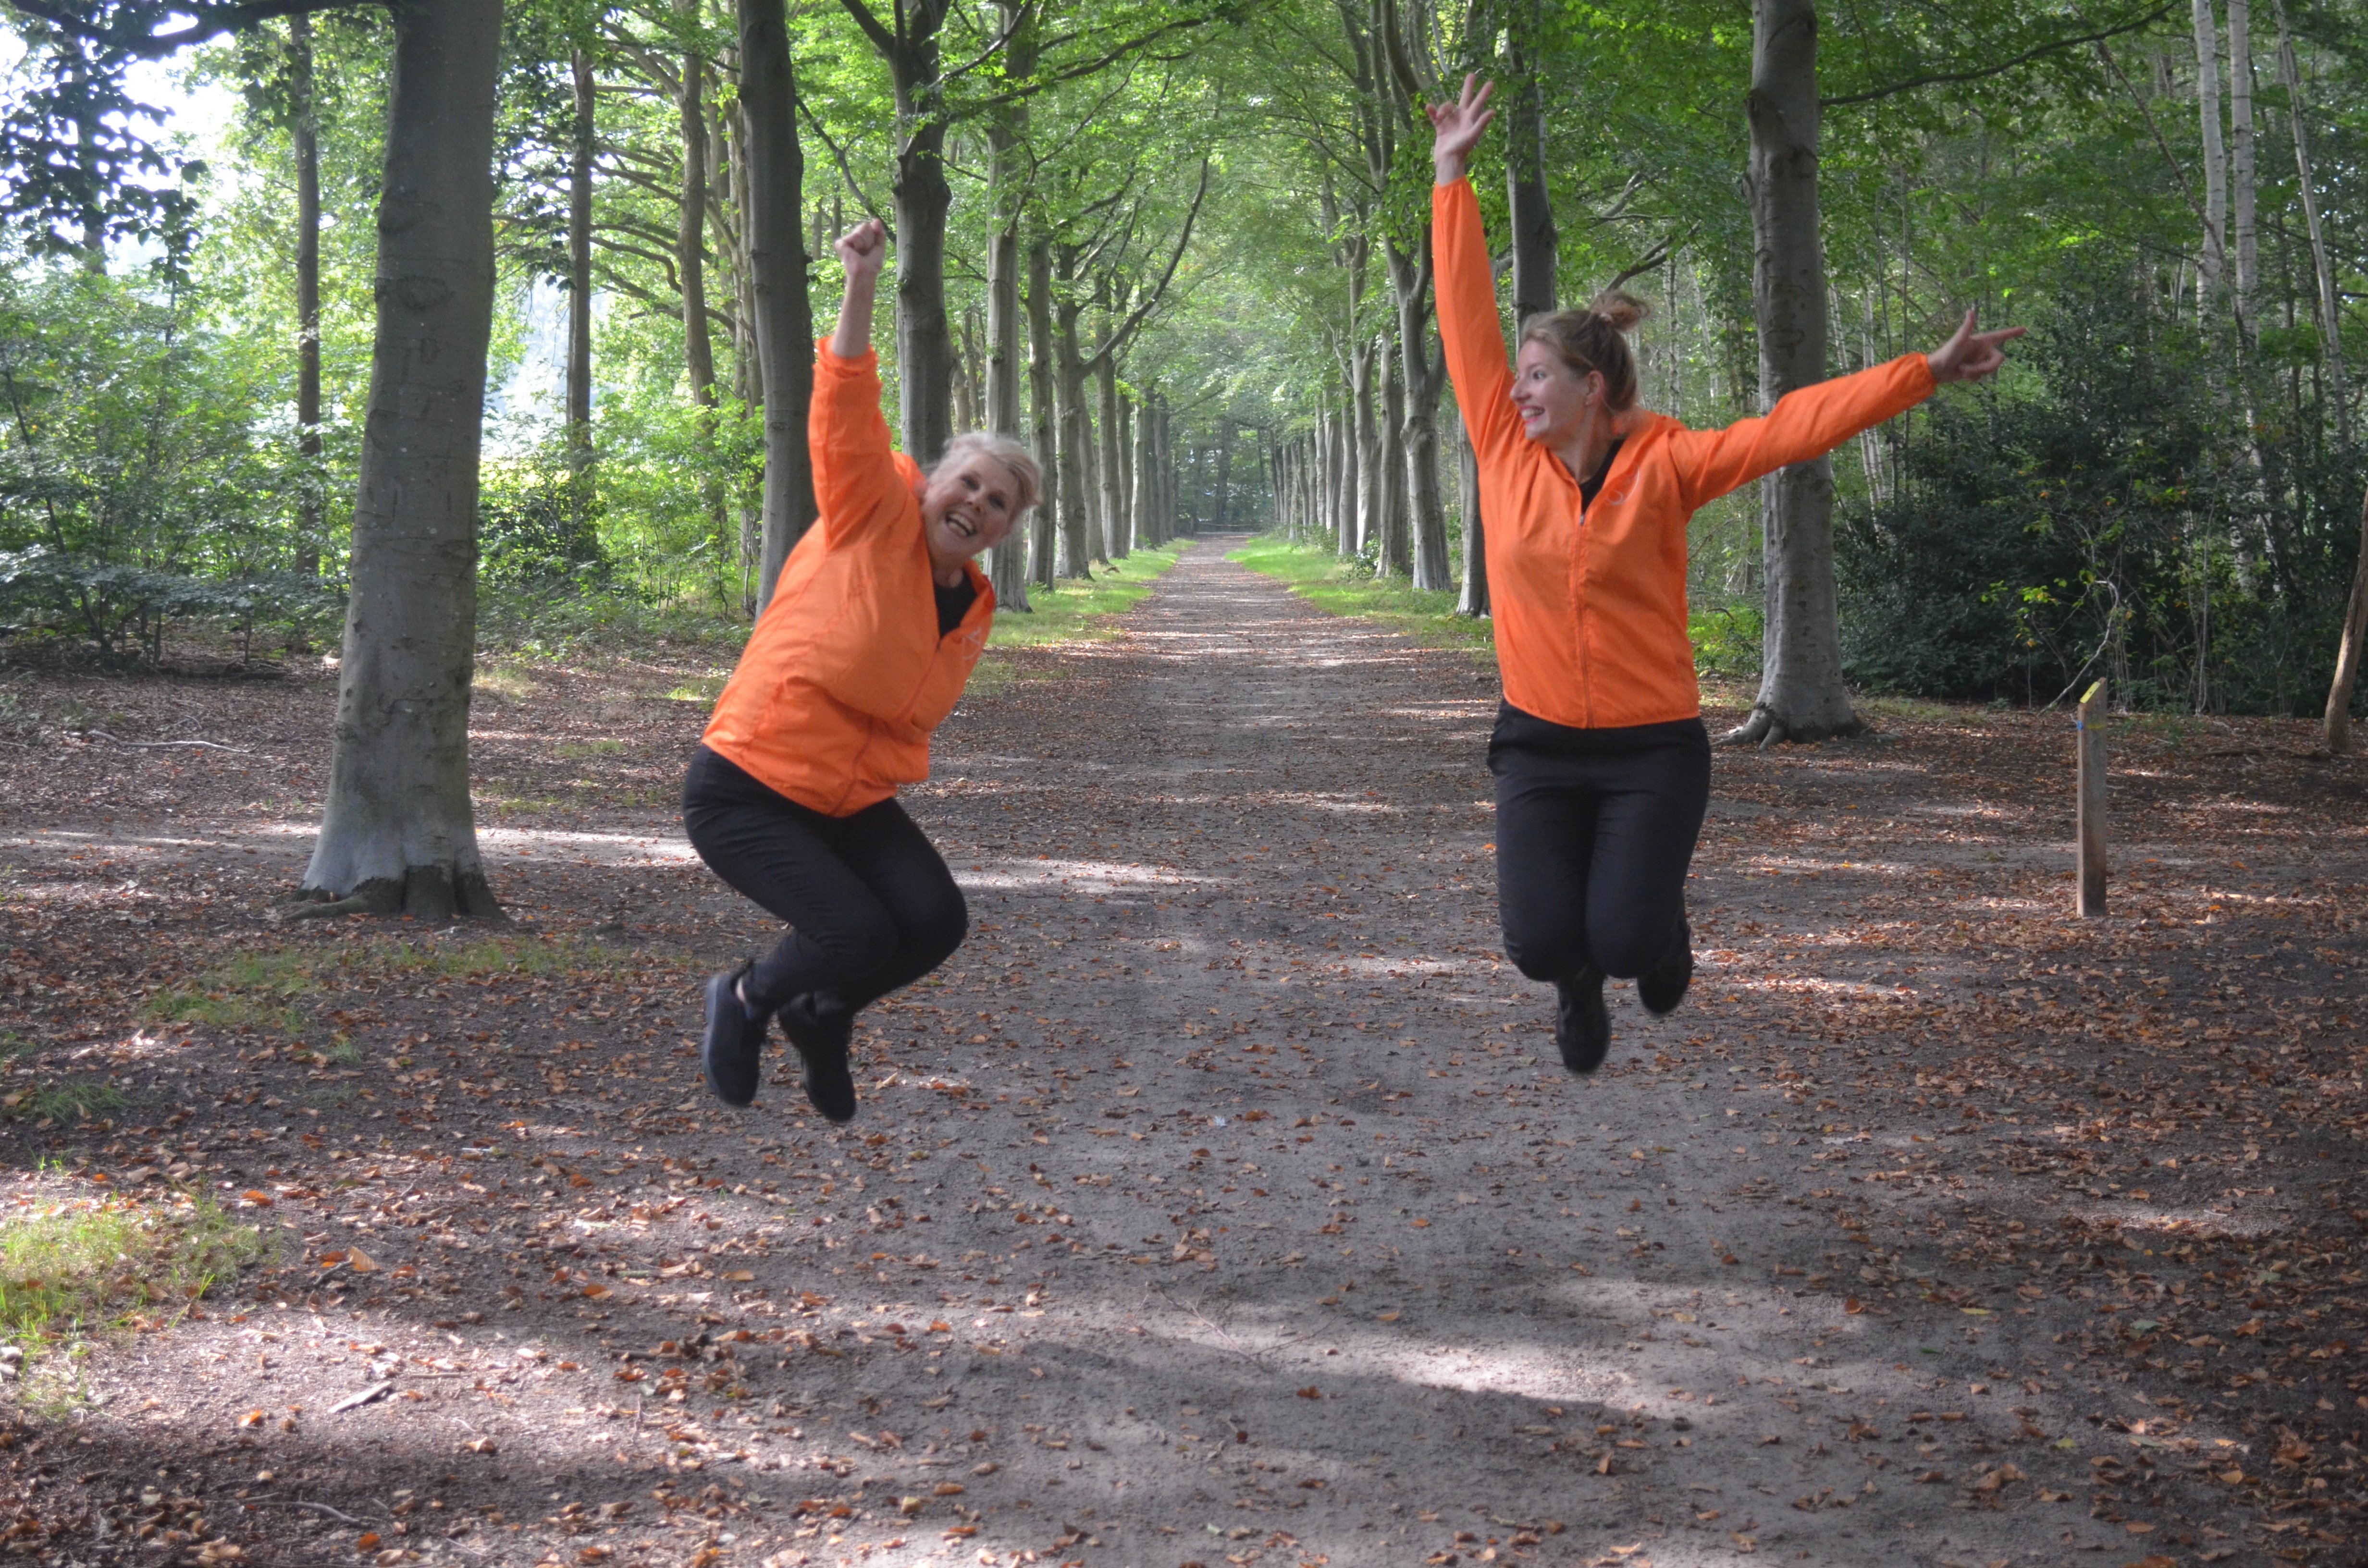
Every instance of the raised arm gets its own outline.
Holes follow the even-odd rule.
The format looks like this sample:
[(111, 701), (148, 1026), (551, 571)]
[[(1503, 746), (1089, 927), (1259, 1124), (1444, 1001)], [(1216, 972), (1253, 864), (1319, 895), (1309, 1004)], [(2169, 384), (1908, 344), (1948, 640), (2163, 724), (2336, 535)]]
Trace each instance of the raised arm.
[(1476, 196), (1466, 176), (1469, 156), (1495, 113), (1486, 106), (1494, 87), (1468, 75), (1456, 103), (1426, 106), (1435, 128), (1433, 244), (1440, 326), (1445, 358), (1464, 423), (1475, 449), (1484, 459), (1525, 438), (1509, 400), (1511, 376), (1499, 324), (1494, 280)]
[(1688, 507), (1697, 507), (1782, 467), (1819, 458), (1847, 439), (1918, 404), (1945, 381), (1977, 381), (1995, 373), (2004, 363), (2003, 344), (2024, 334), (2021, 326), (1980, 333), (1970, 311), (1956, 333), (1940, 348), (1928, 355), (1907, 355), (1887, 363), (1789, 392), (1766, 416), (1740, 421), (1722, 430), (1680, 432), (1671, 445)]
[(885, 256), (886, 231), (877, 220), (868, 220), (836, 243), (846, 271), (845, 288), (836, 327), (817, 356), (809, 422), (809, 441), (820, 528), (826, 540), (835, 544), (898, 517), (912, 487), (897, 465), (882, 404), (882, 388), (871, 333), (877, 281)]

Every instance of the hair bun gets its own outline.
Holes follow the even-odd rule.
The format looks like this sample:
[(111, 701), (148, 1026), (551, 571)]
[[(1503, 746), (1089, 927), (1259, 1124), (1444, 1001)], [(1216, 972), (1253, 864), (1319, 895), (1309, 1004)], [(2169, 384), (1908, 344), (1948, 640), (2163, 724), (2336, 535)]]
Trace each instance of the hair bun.
[(1611, 289), (1600, 293), (1589, 305), (1589, 312), (1623, 335), (1631, 332), (1646, 317), (1649, 309), (1646, 302), (1619, 289)]

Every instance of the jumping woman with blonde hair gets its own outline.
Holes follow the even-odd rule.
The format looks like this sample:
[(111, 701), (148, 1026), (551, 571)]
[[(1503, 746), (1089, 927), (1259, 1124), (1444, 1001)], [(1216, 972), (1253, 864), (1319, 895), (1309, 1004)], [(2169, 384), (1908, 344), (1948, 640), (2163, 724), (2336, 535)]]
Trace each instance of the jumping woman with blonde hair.
[(996, 597), (972, 558), (1003, 540), (1040, 496), (1041, 471), (1024, 446), (980, 433), (957, 437), (928, 473), (891, 446), (870, 325), (887, 236), (870, 220), (836, 243), (847, 277), (837, 328), (818, 351), (808, 431), (819, 517), (786, 561), (776, 589), (716, 707), (686, 779), (683, 816), (692, 846), (715, 873), (791, 928), (771, 952), (710, 979), (701, 1059), (709, 1087), (730, 1106), (749, 1105), (757, 1089), (768, 1022), (776, 1017), (803, 1060), (806, 1097), (831, 1121), (851, 1119), (857, 1102), (848, 1061), (855, 1017), (865, 1006), (935, 970), (967, 934), (967, 907), (943, 859), (894, 799), (897, 787), (928, 778), (930, 733), (955, 705), (985, 645)]
[(1492, 115), (1489, 87), (1468, 76), (1458, 102), (1429, 107), (1435, 130), (1434, 245), (1440, 332), (1448, 366), (1478, 460), (1487, 570), (1505, 696), (1488, 749), (1496, 783), (1498, 889), (1507, 953), (1526, 976), (1557, 985), (1556, 1042), (1571, 1072), (1592, 1073), (1611, 1042), (1604, 978), (1634, 978), (1642, 1005), (1656, 1015), (1678, 1006), (1693, 973), (1683, 888), (1709, 795), (1710, 756), (1687, 629), (1687, 525), (1694, 509), (1781, 467), (1817, 458), (1848, 438), (1922, 402), (1939, 383), (1987, 377), (2005, 362), (2000, 345), (2023, 329), (1976, 333), (1973, 312), (1944, 347), (1789, 393), (1764, 416), (1701, 433), (1638, 406), (1635, 366), (1625, 337), (1645, 313), (1641, 302), (1621, 292), (1521, 323), (1516, 362), (1508, 367), (1481, 214), (1465, 167)]

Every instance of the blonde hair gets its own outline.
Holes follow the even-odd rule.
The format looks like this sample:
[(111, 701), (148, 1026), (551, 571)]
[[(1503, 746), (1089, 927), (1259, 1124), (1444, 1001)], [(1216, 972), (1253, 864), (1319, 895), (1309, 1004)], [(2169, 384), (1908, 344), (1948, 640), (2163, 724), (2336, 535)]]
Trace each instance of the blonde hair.
[(1541, 342), (1552, 349), (1581, 378), (1593, 371), (1604, 377), (1606, 407), (1616, 413), (1633, 407), (1637, 396), (1637, 371), (1625, 336), (1649, 313), (1646, 302), (1618, 289), (1602, 292), (1585, 310), (1566, 310), (1534, 315), (1523, 322), (1519, 340)]
[(1042, 493), (1042, 472), (1037, 460), (1026, 445), (1012, 437), (989, 431), (969, 431), (953, 437), (931, 472), (971, 453), (987, 458), (1004, 467), (1014, 482), (1017, 492), (1010, 515), (1015, 524), (1039, 502)]

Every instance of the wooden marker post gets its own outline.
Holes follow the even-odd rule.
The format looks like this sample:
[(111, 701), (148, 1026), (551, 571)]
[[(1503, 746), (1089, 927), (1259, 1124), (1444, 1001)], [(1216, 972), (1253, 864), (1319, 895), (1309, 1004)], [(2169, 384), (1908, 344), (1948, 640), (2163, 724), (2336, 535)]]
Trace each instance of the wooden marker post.
[(2107, 912), (2107, 862), (2105, 831), (2106, 757), (2103, 730), (2105, 682), (2100, 678), (2083, 695), (2078, 706), (2078, 745), (2077, 768), (2078, 825), (2078, 915), (2082, 917), (2102, 917)]

